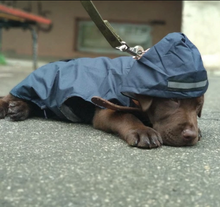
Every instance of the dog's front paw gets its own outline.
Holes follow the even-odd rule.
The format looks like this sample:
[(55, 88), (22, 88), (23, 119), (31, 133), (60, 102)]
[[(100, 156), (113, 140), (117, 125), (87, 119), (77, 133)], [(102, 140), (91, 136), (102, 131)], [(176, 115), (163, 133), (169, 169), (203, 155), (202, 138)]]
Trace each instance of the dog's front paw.
[(21, 101), (10, 101), (9, 103), (8, 110), (8, 114), (11, 120), (16, 121), (20, 121), (24, 120), (28, 118), (30, 113), (30, 107), (27, 102)]
[(135, 129), (129, 131), (125, 138), (125, 139), (129, 145), (141, 148), (146, 148), (150, 149), (151, 148), (155, 148), (160, 147), (163, 143), (162, 139), (159, 133), (153, 129), (149, 127), (144, 127)]
[(0, 100), (0, 119), (6, 118), (4, 117), (7, 115), (8, 109), (8, 103), (2, 100)]

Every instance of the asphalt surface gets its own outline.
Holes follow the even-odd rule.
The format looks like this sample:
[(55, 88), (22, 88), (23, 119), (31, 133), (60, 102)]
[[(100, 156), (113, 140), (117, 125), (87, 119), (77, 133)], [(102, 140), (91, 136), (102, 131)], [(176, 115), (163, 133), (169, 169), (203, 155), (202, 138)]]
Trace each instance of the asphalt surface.
[[(61, 207), (177, 207), (220, 207), (220, 145), (219, 141), (220, 125), (220, 95), (219, 91), (220, 85), (220, 76), (218, 71), (209, 71), (210, 86), (206, 96), (205, 104), (199, 124), (204, 138), (195, 146), (179, 148), (164, 146), (158, 149), (145, 150), (129, 147), (126, 143), (114, 136), (94, 129), (90, 126), (35, 118), (20, 122), (12, 122), (6, 119), (0, 121), (0, 207), (48, 207), (52, 206)], [(10, 61), (8, 66), (0, 66), (0, 95), (4, 95), (30, 72), (31, 64)]]

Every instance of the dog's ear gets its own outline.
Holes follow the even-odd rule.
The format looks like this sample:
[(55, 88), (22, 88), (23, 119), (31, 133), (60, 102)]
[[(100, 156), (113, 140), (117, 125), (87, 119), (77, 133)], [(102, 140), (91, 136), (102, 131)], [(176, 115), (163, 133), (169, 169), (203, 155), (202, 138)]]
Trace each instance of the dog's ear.
[(199, 119), (201, 117), (202, 109), (201, 109), (198, 114)]
[(152, 97), (144, 95), (136, 94), (135, 93), (135, 98), (139, 101), (142, 111), (147, 111), (150, 107), (152, 103), (153, 99)]
[(202, 114), (202, 110), (204, 103), (204, 95), (198, 98), (199, 99), (199, 103), (200, 107), (198, 113), (198, 117), (200, 118)]
[(199, 119), (201, 117), (202, 113), (203, 104), (202, 104), (199, 110), (198, 115)]

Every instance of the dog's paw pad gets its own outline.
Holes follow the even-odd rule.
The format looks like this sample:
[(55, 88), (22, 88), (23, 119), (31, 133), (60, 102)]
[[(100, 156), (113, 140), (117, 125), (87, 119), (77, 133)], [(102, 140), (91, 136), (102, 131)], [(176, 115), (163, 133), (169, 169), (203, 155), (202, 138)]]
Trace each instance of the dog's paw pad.
[(148, 127), (144, 127), (146, 128), (132, 130), (128, 133), (126, 139), (127, 143), (131, 146), (133, 146), (141, 148), (146, 148), (150, 149), (151, 148), (155, 148), (160, 147), (163, 143), (162, 139), (161, 138), (160, 134), (153, 129)]

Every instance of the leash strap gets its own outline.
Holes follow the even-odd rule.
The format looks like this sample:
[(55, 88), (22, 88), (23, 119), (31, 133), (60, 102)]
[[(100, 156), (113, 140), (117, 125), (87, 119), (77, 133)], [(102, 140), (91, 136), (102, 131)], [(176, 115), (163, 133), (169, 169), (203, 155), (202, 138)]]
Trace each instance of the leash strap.
[(99, 106), (113, 110), (125, 112), (132, 113), (141, 113), (141, 109), (140, 108), (130, 107), (122, 106), (115, 104), (100, 97), (96, 96), (95, 96), (91, 98), (92, 102), (98, 106)]
[(114, 30), (113, 28), (107, 20), (103, 20), (103, 19), (99, 13), (95, 6), (91, 0), (83, 1), (81, 0), (81, 3), (95, 24), (102, 34), (112, 47), (123, 52), (126, 52), (132, 55), (137, 57), (141, 56), (144, 51), (143, 47), (139, 46), (131, 47), (128, 46), (126, 42), (121, 39)]

